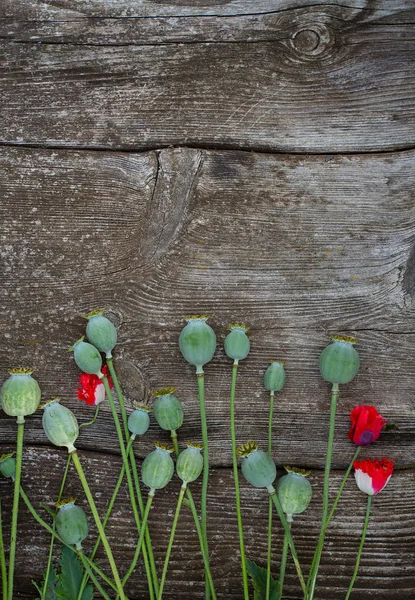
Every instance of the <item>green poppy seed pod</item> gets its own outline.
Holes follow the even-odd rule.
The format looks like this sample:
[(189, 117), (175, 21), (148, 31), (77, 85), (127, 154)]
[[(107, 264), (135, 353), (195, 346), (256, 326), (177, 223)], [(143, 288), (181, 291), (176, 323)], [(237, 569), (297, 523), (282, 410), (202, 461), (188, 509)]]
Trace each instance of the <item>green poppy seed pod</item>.
[(357, 342), (356, 338), (339, 336), (331, 336), (333, 342), (322, 351), (319, 362), (320, 370), (323, 379), (334, 384), (345, 384), (353, 380), (359, 370), (360, 362), (358, 353), (353, 346)]
[(256, 441), (251, 441), (238, 448), (237, 455), (242, 457), (241, 470), (243, 475), (247, 481), (255, 487), (261, 488), (263, 487), (268, 488), (272, 484), (276, 477), (276, 467), (271, 457), (263, 451), (258, 449), (258, 445)]
[(90, 374), (94, 374), (101, 378), (102, 378), (101, 367), (102, 369), (102, 358), (98, 349), (90, 343), (84, 342), (84, 336), (83, 336), (73, 344), (68, 350), (74, 352), (74, 358), (77, 365), (83, 372)]
[(67, 408), (59, 403), (60, 398), (56, 398), (47, 402), (41, 406), (44, 410), (42, 422), (45, 433), (49, 440), (56, 446), (66, 446), (69, 454), (77, 449), (73, 445), (79, 434), (79, 429), (77, 420), (74, 414)]
[(179, 478), (186, 484), (196, 480), (200, 475), (203, 469), (203, 457), (201, 453), (203, 446), (187, 442), (187, 448), (179, 454), (176, 464), (176, 471)]
[(153, 410), (156, 421), (163, 430), (174, 431), (180, 428), (183, 423), (184, 416), (182, 404), (174, 394), (174, 388), (164, 388), (153, 393), (156, 399), (153, 405)]
[(5, 413), (11, 416), (17, 416), (17, 423), (24, 423), (24, 417), (34, 413), (39, 406), (41, 395), (41, 390), (36, 380), (31, 377), (34, 369), (22, 368), (9, 370), (10, 376), (3, 384), (0, 392), (1, 404)]
[(107, 358), (112, 358), (112, 351), (117, 342), (117, 330), (113, 323), (107, 318), (103, 316), (105, 309), (101, 309), (84, 315), (84, 318), (88, 319), (88, 323), (86, 329), (86, 335), (88, 339), (100, 352), (104, 352)]
[(271, 392), (280, 391), (283, 387), (285, 383), (286, 379), (286, 374), (284, 368), (284, 362), (272, 361), (265, 373), (264, 378), (264, 384), (265, 388)]
[(59, 510), (56, 516), (56, 524), (57, 532), (67, 544), (75, 545), (77, 550), (81, 550), (81, 544), (88, 534), (88, 523), (86, 514), (82, 508), (74, 504), (75, 500), (69, 499), (59, 503)]
[(171, 453), (174, 451), (172, 447), (157, 443), (155, 443), (156, 449), (148, 455), (145, 458), (142, 465), (142, 479), (145, 485), (150, 488), (150, 495), (155, 490), (164, 488), (168, 484), (172, 477), (174, 472), (174, 463), (171, 457)]
[(250, 341), (248, 335), (248, 328), (242, 324), (232, 324), (227, 327), (230, 329), (230, 333), (226, 337), (224, 341), (224, 349), (228, 357), (233, 359), (236, 361), (242, 360), (247, 357), (250, 349)]
[(203, 316), (193, 316), (189, 317), (185, 317), (187, 324), (182, 330), (179, 337), (179, 347), (185, 360), (196, 367), (196, 373), (203, 374), (203, 366), (211, 360), (216, 348), (216, 336), (212, 328), (206, 322), (209, 317)]
[(129, 415), (128, 420), (128, 428), (134, 438), (137, 435), (144, 435), (147, 431), (150, 425), (150, 421), (149, 412), (152, 410), (148, 407), (143, 405), (137, 405), (134, 411)]
[(0, 457), (0, 471), (4, 477), (10, 478), (14, 480), (16, 471), (16, 460), (14, 457), (14, 452), (9, 454), (5, 454)]
[(292, 522), (294, 514), (300, 514), (306, 510), (312, 498), (312, 488), (310, 483), (306, 478), (310, 472), (299, 469), (284, 467), (289, 473), (279, 479), (276, 485), (276, 491), (283, 510), (286, 514), (288, 522)]

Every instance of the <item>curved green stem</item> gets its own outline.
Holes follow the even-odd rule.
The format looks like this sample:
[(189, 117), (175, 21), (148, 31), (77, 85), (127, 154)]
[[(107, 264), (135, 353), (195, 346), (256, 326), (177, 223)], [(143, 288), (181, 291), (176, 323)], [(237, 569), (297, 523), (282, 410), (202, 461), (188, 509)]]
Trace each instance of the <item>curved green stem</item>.
[(184, 482), (181, 487), (174, 517), (171, 530), (164, 563), (163, 568), (162, 575), (160, 583), (159, 593), (156, 600), (161, 600), (167, 573), (168, 566), (171, 552), (173, 544), (178, 521), (181, 507), (184, 495), (186, 491), (186, 485)]
[(357, 556), (356, 561), (355, 567), (351, 581), (348, 588), (345, 600), (348, 600), (352, 591), (354, 583), (356, 579), (358, 572), (362, 552), (366, 536), (369, 521), (372, 496), (368, 495), (367, 505), (365, 519), (361, 538)]
[(236, 451), (235, 411), (235, 398), (236, 384), (238, 364), (238, 360), (235, 359), (232, 370), (232, 376), (230, 400), (230, 423), (231, 433), (232, 455), (235, 495), (237, 520), (238, 528), (240, 553), (242, 574), (243, 584), (244, 600), (249, 600), (248, 578), (247, 573), (243, 528), (240, 497), (238, 470), (238, 465)]
[[(202, 441), (204, 449), (203, 454), (203, 471), (202, 480), (201, 503), (201, 525), (206, 553), (208, 554), (207, 525), (207, 496), (209, 473), (208, 435), (206, 414), (204, 394), (204, 371), (198, 367), (196, 373), (197, 374), (200, 411), (202, 435)], [(205, 599), (210, 600), (210, 588), (208, 579), (205, 573), (206, 590)]]
[(136, 566), (139, 556), (145, 535), (145, 530), (146, 532), (148, 518), (150, 510), (154, 496), (155, 490), (150, 490), (141, 524), (141, 529), (135, 552), (132, 562), (129, 568), (122, 581), (122, 584), (125, 585), (125, 584), (134, 570)]
[[(123, 587), (121, 581), (114, 559), (110, 546), (103, 527), (92, 495), (76, 451), (72, 453), (72, 458), (86, 497), (90, 506), (94, 519), (109, 561), (118, 593), (121, 599), (125, 600), (125, 595), (123, 591)], [(107, 383), (108, 390), (109, 389), (108, 382)]]
[[(272, 551), (272, 532), (273, 512), (272, 501), (269, 497), (268, 516), (268, 521), (267, 534), (268, 538), (267, 547), (267, 567), (266, 590), (265, 600), (270, 600), (271, 567)], [(272, 426), (273, 420), (274, 398), (274, 393), (273, 389), (270, 393), (270, 407), (269, 411), (268, 434), (268, 454), (271, 458), (272, 450)]]
[(18, 416), (17, 425), (17, 436), (16, 459), (16, 468), (14, 486), (14, 491), (12, 515), (11, 533), (10, 542), (9, 561), (8, 584), (8, 600), (13, 600), (14, 571), (16, 551), (17, 531), (17, 526), (19, 503), (20, 494), (19, 494), (21, 477), (24, 431), (24, 418), (23, 422), (19, 422), (19, 418)]
[(5, 555), (3, 535), (2, 526), (2, 520), (1, 499), (0, 501), (0, 563), (2, 582), (2, 592), (3, 600), (7, 600), (7, 572)]
[(96, 578), (88, 563), (85, 556), (81, 550), (77, 550), (77, 554), (81, 561), (84, 567), (85, 572), (86, 572), (98, 591), (101, 595), (104, 600), (111, 600)]
[[(286, 534), (284, 532), (284, 537), (282, 555), (281, 560), (279, 580), (278, 600), (281, 600), (282, 596), (284, 580), (285, 576), (286, 567), (288, 551), (288, 539)], [(288, 522), (288, 525), (291, 529), (291, 523)]]
[(79, 425), (79, 429), (80, 429), (86, 426), (92, 425), (96, 420), (99, 414), (100, 410), (100, 405), (99, 403), (96, 407), (94, 416), (92, 419), (92, 420), (82, 423)]

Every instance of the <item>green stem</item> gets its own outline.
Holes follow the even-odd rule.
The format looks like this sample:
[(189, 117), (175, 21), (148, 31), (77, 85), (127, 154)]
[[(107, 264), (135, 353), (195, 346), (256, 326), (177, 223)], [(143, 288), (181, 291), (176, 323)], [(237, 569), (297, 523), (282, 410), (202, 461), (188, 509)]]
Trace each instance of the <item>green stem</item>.
[[(153, 587), (156, 597), (159, 587), (157, 573), (152, 545), (150, 535), (147, 528), (145, 535), (145, 544), (143, 548), (143, 555), (150, 596), (150, 600), (154, 599)], [(122, 392), (116, 372), (114, 367), (112, 358), (107, 358), (106, 362), (115, 387), (121, 413), (124, 431), (125, 439), (129, 440), (130, 434), (128, 427), (128, 422), (123, 393)], [(142, 516), (144, 512), (144, 504), (142, 496), (134, 453), (131, 448), (129, 456), (135, 491)], [(139, 531), (140, 525), (140, 520), (138, 514), (136, 514), (136, 505), (130, 492), (131, 503), (137, 526)], [(130, 473), (126, 465), (127, 473), (127, 480)]]
[(95, 422), (99, 414), (100, 409), (100, 405), (99, 403), (96, 407), (94, 416), (92, 419), (92, 420), (85, 422), (79, 425), (79, 429), (83, 428), (83, 427), (91, 425)]
[(3, 534), (2, 527), (2, 520), (1, 499), (0, 502), (0, 562), (2, 582), (2, 592), (3, 600), (7, 600), (7, 572), (5, 555), (4, 544)]
[(178, 440), (176, 431), (175, 430), (171, 430), (171, 438), (174, 449), (177, 458), (179, 456), (180, 452), (178, 444)]
[(125, 585), (125, 584), (134, 570), (136, 566), (139, 556), (143, 542), (147, 525), (148, 518), (150, 510), (154, 496), (155, 491), (154, 489), (150, 489), (144, 513), (141, 524), (141, 529), (135, 552), (132, 562), (129, 568), (122, 581), (122, 584)]
[[(277, 599), (281, 600), (282, 596), (284, 580), (285, 576), (286, 567), (288, 551), (288, 539), (286, 534), (284, 532), (284, 537), (282, 555), (281, 560), (279, 580), (279, 587)], [(291, 529), (291, 523), (288, 523), (288, 525)]]
[(111, 600), (96, 578), (88, 563), (85, 556), (81, 550), (78, 550), (77, 553), (84, 567), (84, 569), (88, 576), (91, 580), (95, 586), (98, 591), (105, 600)]
[(238, 360), (235, 359), (232, 370), (232, 376), (230, 400), (230, 424), (231, 432), (232, 454), (233, 469), (235, 493), (236, 510), (238, 529), (242, 573), (244, 597), (245, 600), (249, 600), (248, 578), (247, 573), (243, 528), (241, 508), (238, 469), (238, 465), (236, 451), (235, 411), (235, 396), (238, 364)]
[(348, 588), (345, 600), (348, 600), (352, 591), (354, 583), (356, 579), (358, 572), (362, 552), (366, 536), (369, 521), (372, 496), (368, 495), (367, 505), (364, 525), (361, 538), (357, 556), (356, 561), (355, 567), (351, 581)]
[[(72, 453), (72, 458), (85, 494), (91, 509), (99, 533), (109, 561), (118, 593), (121, 599), (125, 600), (125, 596), (120, 578), (114, 559), (112, 552), (98, 513), (93, 497), (91, 493), (76, 451)], [(109, 389), (108, 382), (107, 383), (108, 390)]]
[[(201, 525), (206, 553), (208, 554), (207, 525), (207, 496), (209, 473), (208, 437), (207, 423), (206, 414), (204, 394), (204, 373), (201, 368), (197, 368), (198, 391), (199, 399), (201, 423), (202, 435), (202, 441), (204, 449), (203, 454), (203, 471), (202, 480), (201, 503)], [(208, 579), (205, 572), (206, 591), (205, 596), (206, 600), (210, 600), (210, 588)]]
[(331, 463), (335, 426), (335, 421), (337, 402), (339, 391), (339, 385), (334, 383), (332, 387), (329, 432), (325, 468), (324, 476), (323, 499), (323, 503), (321, 529), (319, 538), (315, 554), (315, 559), (314, 570), (309, 581), (309, 585), (308, 592), (309, 600), (313, 600), (315, 588), (321, 556), (324, 544), (325, 535), (327, 527), (328, 506), (329, 496), (329, 482)]
[(301, 587), (303, 591), (305, 600), (308, 598), (306, 587), (300, 564), (298, 558), (293, 539), (291, 533), (290, 528), (286, 520), (283, 510), (276, 493), (274, 486), (269, 486), (267, 489), (274, 504), (284, 529), (288, 544), (290, 548)]
[[(269, 497), (268, 516), (268, 522), (267, 533), (268, 537), (267, 550), (267, 569), (266, 588), (266, 592), (265, 599), (270, 600), (271, 567), (272, 551), (272, 532), (273, 512), (272, 501)], [(269, 411), (268, 434), (268, 454), (271, 458), (272, 452), (272, 426), (273, 420), (274, 398), (274, 393), (273, 389), (270, 393), (270, 407)]]
[(14, 571), (16, 551), (17, 531), (17, 527), (19, 503), (19, 494), (21, 477), (22, 465), (23, 444), (24, 432), (24, 418), (22, 422), (18, 422), (23, 418), (19, 417), (17, 419), (17, 437), (16, 460), (16, 468), (14, 486), (14, 492), (10, 543), (9, 560), (8, 587), (8, 600), (13, 600)]
[(156, 600), (162, 600), (162, 596), (166, 578), (169, 561), (172, 548), (175, 534), (179, 517), (181, 507), (184, 495), (186, 491), (186, 482), (181, 487), (179, 495), (176, 509), (173, 521), (166, 553), (160, 584), (159, 593)]

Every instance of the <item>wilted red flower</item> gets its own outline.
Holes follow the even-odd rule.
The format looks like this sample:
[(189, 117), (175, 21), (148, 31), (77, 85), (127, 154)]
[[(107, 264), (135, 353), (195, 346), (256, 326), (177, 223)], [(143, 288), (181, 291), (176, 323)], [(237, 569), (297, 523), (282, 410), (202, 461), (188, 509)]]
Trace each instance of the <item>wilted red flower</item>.
[(356, 482), (360, 490), (369, 495), (375, 495), (381, 491), (387, 484), (393, 472), (394, 466), (394, 461), (386, 458), (372, 460), (368, 459), (354, 462), (355, 476)]
[[(101, 379), (96, 374), (81, 373), (79, 377), (79, 386), (77, 392), (77, 397), (88, 405), (97, 405), (105, 400), (105, 388)], [(113, 388), (113, 383), (111, 377), (108, 377), (108, 370), (106, 365), (102, 368), (102, 372), (108, 379), (110, 388)]]
[(359, 446), (365, 446), (376, 440), (377, 440), (386, 421), (378, 412), (375, 407), (362, 405), (354, 408), (351, 413), (350, 417), (352, 424), (348, 436), (352, 442)]

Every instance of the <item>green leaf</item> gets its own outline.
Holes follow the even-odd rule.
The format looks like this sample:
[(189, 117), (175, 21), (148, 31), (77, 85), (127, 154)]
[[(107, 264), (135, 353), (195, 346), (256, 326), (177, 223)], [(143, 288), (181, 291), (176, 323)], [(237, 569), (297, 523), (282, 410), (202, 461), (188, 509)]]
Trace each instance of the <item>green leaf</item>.
[[(60, 561), (61, 569), (61, 573), (59, 577), (60, 581), (57, 592), (59, 600), (75, 600), (77, 599), (84, 573), (83, 567), (79, 560), (75, 551), (63, 545), (62, 550), (62, 557)], [(82, 600), (92, 600), (93, 594), (92, 585), (87, 585), (82, 596)]]
[[(251, 560), (247, 559), (247, 570), (253, 584), (254, 590), (254, 600), (266, 600), (266, 590), (267, 570), (257, 565)], [(270, 600), (277, 600), (279, 588), (279, 582), (271, 577), (270, 586)]]
[[(45, 600), (58, 600), (57, 589), (59, 583), (59, 579), (56, 571), (54, 568), (50, 568), (49, 574), (45, 592)], [(46, 572), (45, 572), (42, 583), (39, 587), (34, 581), (32, 582), (38, 591), (41, 596), (43, 588), (44, 590)]]

